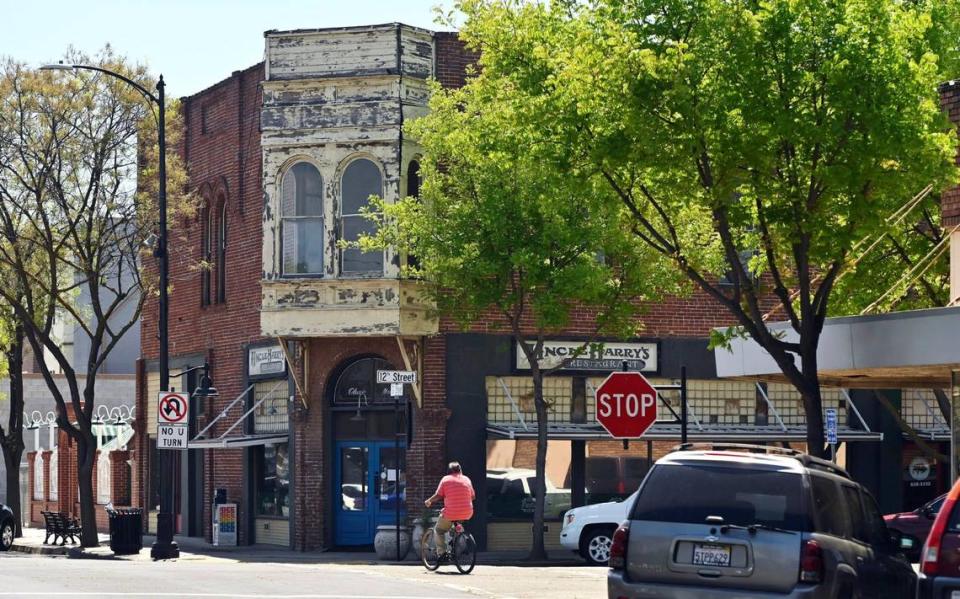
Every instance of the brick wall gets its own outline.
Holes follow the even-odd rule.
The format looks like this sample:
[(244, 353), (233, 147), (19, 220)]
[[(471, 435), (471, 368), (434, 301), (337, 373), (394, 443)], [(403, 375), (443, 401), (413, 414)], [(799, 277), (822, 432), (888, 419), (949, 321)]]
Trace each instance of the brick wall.
[(478, 58), (478, 54), (466, 48), (457, 32), (437, 32), (435, 36), (436, 68), (436, 77), (443, 87), (451, 88), (464, 86), (466, 79), (466, 75), (468, 67), (475, 64)]
[[(955, 124), (960, 123), (960, 81), (951, 81), (940, 87), (941, 106), (951, 121)], [(960, 187), (955, 187), (943, 192), (941, 196), (941, 207), (944, 226), (952, 227), (960, 222)], [(956, 160), (960, 163), (960, 152)]]
[[(216, 264), (214, 268), (225, 268), (225, 302), (201, 306), (201, 210), (195, 218), (172, 221), (170, 259), (170, 313), (169, 322), (170, 358), (201, 353), (211, 364), (211, 375), (221, 396), (206, 402), (206, 412), (198, 418), (201, 428), (243, 391), (246, 344), (261, 340), (259, 322), (262, 239), (262, 198), (259, 117), (263, 63), (233, 73), (230, 77), (182, 101), (185, 131), (180, 151), (186, 162), (191, 189), (196, 191), (199, 202), (226, 203), (226, 246), (225, 265)], [(203, 522), (205, 536), (210, 539), (212, 488), (225, 486), (232, 501), (242, 499), (243, 450), (204, 451)], [(146, 396), (146, 370), (157, 368), (158, 342), (156, 331), (158, 304), (154, 297), (145, 302), (142, 320), (141, 352), (145, 360), (138, 370), (138, 417), (154, 407)], [(137, 447), (135, 503), (145, 505), (150, 461), (147, 434), (139, 434)], [(216, 437), (234, 422), (227, 417), (210, 430)], [(240, 523), (246, 522), (248, 507), (240, 500)], [(246, 542), (247, 529), (240, 525), (240, 543)], [(142, 433), (145, 425), (142, 418), (137, 422)], [(152, 260), (146, 266), (156, 268)], [(212, 276), (214, 290), (217, 278)]]

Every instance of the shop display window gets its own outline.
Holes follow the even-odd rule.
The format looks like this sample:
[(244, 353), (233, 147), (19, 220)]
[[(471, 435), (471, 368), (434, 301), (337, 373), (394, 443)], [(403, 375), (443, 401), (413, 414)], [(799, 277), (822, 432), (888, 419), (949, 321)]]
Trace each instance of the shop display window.
[(289, 517), (289, 481), (288, 448), (287, 443), (264, 445), (256, 449), (256, 470), (257, 474), (256, 485), (256, 509), (259, 516)]

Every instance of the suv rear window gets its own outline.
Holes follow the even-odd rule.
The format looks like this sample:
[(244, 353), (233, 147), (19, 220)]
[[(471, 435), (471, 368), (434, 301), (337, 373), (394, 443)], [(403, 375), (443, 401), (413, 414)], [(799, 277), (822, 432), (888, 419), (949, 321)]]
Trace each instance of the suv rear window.
[(794, 531), (806, 531), (810, 528), (802, 506), (803, 484), (801, 474), (750, 468), (697, 465), (660, 465), (654, 467), (634, 506), (631, 519), (652, 521), (686, 523), (705, 523), (707, 516), (722, 516), (727, 524), (743, 525), (762, 524)]

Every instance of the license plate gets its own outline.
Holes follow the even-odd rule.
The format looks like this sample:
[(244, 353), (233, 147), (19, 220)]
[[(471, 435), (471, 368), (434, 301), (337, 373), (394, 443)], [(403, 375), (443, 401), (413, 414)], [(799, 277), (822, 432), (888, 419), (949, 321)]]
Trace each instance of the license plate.
[(731, 548), (727, 545), (699, 544), (694, 544), (693, 553), (693, 565), (717, 566), (728, 567), (730, 564)]

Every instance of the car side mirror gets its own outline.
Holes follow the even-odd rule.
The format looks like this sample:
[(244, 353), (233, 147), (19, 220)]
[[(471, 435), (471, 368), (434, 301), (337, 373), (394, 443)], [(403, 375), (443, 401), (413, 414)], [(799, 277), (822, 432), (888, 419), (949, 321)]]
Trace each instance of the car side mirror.
[(931, 506), (924, 506), (922, 509), (922, 514), (928, 519), (932, 520), (936, 518), (937, 513), (933, 510)]

